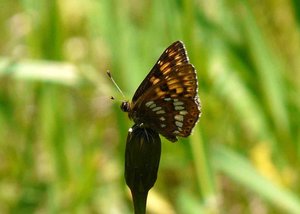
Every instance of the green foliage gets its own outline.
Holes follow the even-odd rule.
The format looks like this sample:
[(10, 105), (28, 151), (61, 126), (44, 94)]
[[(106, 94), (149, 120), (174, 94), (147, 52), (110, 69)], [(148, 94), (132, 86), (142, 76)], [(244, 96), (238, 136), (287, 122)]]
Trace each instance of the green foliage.
[[(182, 40), (186, 45), (191, 61), (197, 69), (199, 82), (199, 94), (202, 104), (202, 116), (192, 136), (175, 144), (163, 140), (161, 161), (157, 182), (149, 193), (147, 210), (152, 213), (300, 213), (300, 146), (300, 98), (300, 36), (299, 28), (300, 6), (297, 1), (255, 1), (251, 0), (191, 1), (139, 1), (135, 0), (89, 1), (29, 1), (13, 1), (3, 0), (0, 4), (0, 151), (0, 213), (132, 213), (131, 197), (124, 181), (124, 156), (127, 131), (133, 125), (119, 108), (121, 97), (106, 76), (106, 69), (110, 71), (129, 99), (164, 49), (175, 40)], [(110, 101), (110, 95), (117, 97), (117, 101)]]

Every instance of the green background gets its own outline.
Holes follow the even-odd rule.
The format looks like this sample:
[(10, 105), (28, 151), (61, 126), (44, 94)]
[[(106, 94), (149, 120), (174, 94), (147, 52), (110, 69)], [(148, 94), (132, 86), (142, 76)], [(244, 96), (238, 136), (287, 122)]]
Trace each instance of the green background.
[[(300, 126), (300, 3), (296, 0), (234, 0), (188, 1), (90, 0), (25, 0), (21, 1), (1, 0), (0, 6), (0, 213), (105, 213), (124, 214), (133, 212), (130, 194), (124, 180), (124, 154), (127, 131), (133, 124), (119, 108), (122, 97), (105, 74), (109, 69), (129, 100), (138, 86), (166, 47), (176, 40), (181, 40), (185, 43), (191, 62), (196, 66), (199, 83), (199, 94), (202, 106), (202, 115), (191, 136), (174, 144), (162, 139), (162, 157), (157, 181), (148, 198), (148, 213), (156, 214), (241, 213), (300, 213)], [(110, 96), (116, 97), (115, 101), (110, 100)]]

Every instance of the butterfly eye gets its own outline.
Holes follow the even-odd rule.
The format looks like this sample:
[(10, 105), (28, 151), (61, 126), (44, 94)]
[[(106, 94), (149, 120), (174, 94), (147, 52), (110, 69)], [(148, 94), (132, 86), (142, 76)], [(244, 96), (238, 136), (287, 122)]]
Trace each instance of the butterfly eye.
[(130, 110), (130, 103), (127, 101), (123, 101), (121, 105), (121, 110), (125, 112), (129, 112)]

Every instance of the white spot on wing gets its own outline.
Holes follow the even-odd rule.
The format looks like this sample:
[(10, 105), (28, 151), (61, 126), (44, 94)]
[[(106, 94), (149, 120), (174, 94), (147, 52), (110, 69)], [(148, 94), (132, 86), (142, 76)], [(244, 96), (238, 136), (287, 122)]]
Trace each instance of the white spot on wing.
[(156, 106), (156, 104), (154, 103), (150, 105), (149, 108), (155, 108)]
[(175, 121), (176, 126), (178, 127), (182, 127), (183, 125), (183, 123), (178, 121)]
[(163, 110), (160, 110), (155, 113), (157, 114), (163, 114), (167, 113)]
[(148, 101), (145, 105), (148, 107), (154, 103), (154, 101)]
[(181, 121), (185, 120), (184, 119), (183, 115), (176, 115), (174, 116), (175, 120)]
[(163, 108), (159, 106), (154, 108), (153, 107), (152, 111), (157, 111), (162, 109)]
[(179, 106), (185, 104), (183, 102), (179, 101), (173, 103), (175, 107), (176, 106)]
[(182, 106), (175, 106), (175, 108), (174, 106), (175, 110), (181, 110), (186, 109)]
[(162, 129), (163, 128), (167, 126), (165, 124), (161, 124)]
[(180, 110), (179, 114), (184, 115), (186, 115), (188, 112), (185, 110), (181, 111)]
[(160, 118), (161, 121), (165, 121), (165, 118), (164, 117), (160, 117)]

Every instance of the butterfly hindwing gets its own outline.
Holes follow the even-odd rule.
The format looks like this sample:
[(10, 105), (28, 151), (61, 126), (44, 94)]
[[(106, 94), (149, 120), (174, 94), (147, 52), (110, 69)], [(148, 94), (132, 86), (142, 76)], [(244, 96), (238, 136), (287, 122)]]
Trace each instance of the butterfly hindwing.
[(168, 98), (145, 102), (145, 108), (140, 113), (144, 113), (142, 117), (145, 122), (145, 126), (150, 127), (168, 139), (173, 142), (177, 141), (177, 136), (183, 137), (187, 137), (191, 132), (193, 128), (199, 117), (200, 112), (198, 107), (197, 102), (185, 97), (180, 97), (182, 98), (168, 99)]

